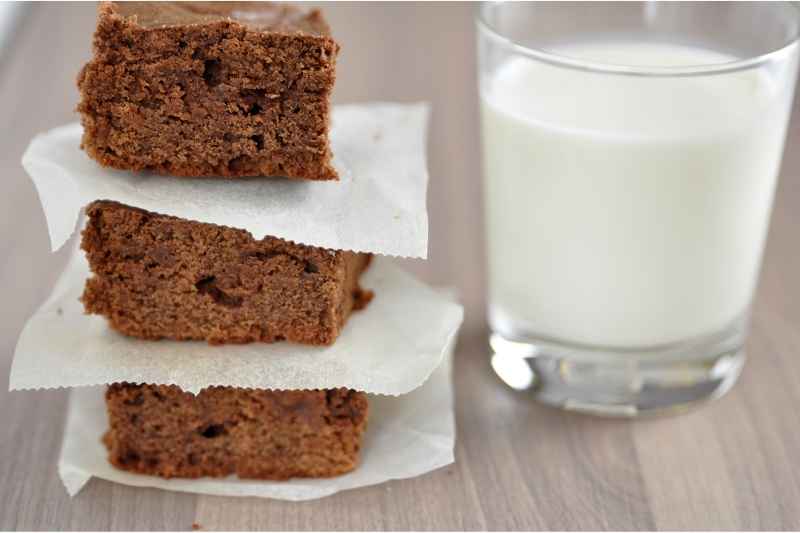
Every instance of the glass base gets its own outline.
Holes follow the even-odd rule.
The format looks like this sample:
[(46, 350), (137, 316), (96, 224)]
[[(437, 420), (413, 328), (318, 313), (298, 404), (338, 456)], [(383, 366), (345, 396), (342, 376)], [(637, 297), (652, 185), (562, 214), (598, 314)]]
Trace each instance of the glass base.
[(743, 347), (746, 328), (743, 320), (720, 333), (669, 346), (639, 349), (613, 349), (571, 345), (552, 340), (527, 338), (523, 341), (510, 339), (498, 333), (490, 334), (490, 344), (493, 351), (491, 365), (497, 375), (512, 389), (530, 391), (539, 402), (565, 409), (604, 416), (626, 417), (680, 411), (719, 397), (729, 390), (738, 378), (745, 360)]

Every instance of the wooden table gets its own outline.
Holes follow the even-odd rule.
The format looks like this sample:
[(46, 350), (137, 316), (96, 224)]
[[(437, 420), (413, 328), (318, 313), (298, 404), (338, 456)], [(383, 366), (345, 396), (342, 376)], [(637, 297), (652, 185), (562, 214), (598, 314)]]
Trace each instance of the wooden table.
[[(800, 218), (800, 120), (793, 120), (754, 317), (749, 360), (739, 384), (723, 399), (686, 415), (634, 421), (596, 419), (541, 407), (524, 394), (508, 391), (490, 371), (485, 337), (485, 282), (472, 5), (355, 5), (338, 4), (325, 7), (342, 45), (336, 101), (387, 100), (432, 100), (434, 109), (430, 138), (430, 261), (405, 261), (409, 268), (431, 283), (458, 286), (467, 310), (454, 370), (458, 432), (456, 464), (416, 479), (392, 482), (307, 503), (209, 497), (133, 488), (94, 480), (74, 499), (68, 498), (56, 474), (67, 393), (62, 391), (8, 393), (0, 386), (0, 529), (189, 529), (195, 522), (208, 529), (654, 529), (779, 529), (800, 527), (800, 260), (797, 232)], [(0, 220), (0, 376), (7, 377), (16, 340), (24, 323), (48, 293), (66, 258), (64, 251), (51, 255), (43, 215), (34, 189), (18, 162), (27, 143), (35, 133), (75, 119), (77, 95), (73, 80), (88, 54), (94, 19), (93, 5), (34, 6), (0, 69), (0, 114), (2, 118)]]

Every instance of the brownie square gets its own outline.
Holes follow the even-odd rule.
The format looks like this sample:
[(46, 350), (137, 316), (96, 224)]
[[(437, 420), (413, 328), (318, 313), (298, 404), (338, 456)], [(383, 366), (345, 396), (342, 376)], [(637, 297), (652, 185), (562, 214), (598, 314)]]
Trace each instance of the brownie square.
[(334, 180), (339, 178), (331, 163), (329, 143), (330, 96), (335, 80), (335, 66), (339, 45), (331, 38), (328, 26), (318, 10), (305, 11), (295, 7), (263, 2), (102, 2), (100, 6), (91, 61), (81, 70), (78, 81), (81, 98), (78, 108), (84, 128), (82, 148), (104, 167), (189, 177), (210, 176), (280, 176), (312, 180)]
[(298, 244), (272, 237), (257, 240), (247, 231), (157, 214), (109, 201), (97, 201), (87, 207), (88, 222), (83, 232), (81, 243), (94, 276), (87, 281), (82, 298), (86, 312), (106, 316), (112, 328), (124, 334), (147, 339), (206, 340), (211, 344), (286, 341), (327, 346), (335, 341), (351, 312), (366, 305), (373, 295), (359, 287), (358, 280), (372, 258), (369, 254), (331, 250)]
[(110, 385), (105, 394), (110, 427), (103, 440), (109, 451), (109, 461), (116, 467), (133, 472), (171, 478), (223, 477), (234, 474), (241, 478), (285, 480), (294, 477), (329, 477), (352, 471), (358, 464), (361, 440), (367, 424), (368, 406), (366, 394), (346, 389), (291, 391), (276, 391), (220, 387), (207, 388), (195, 396), (175, 386), (140, 385), (122, 383)]

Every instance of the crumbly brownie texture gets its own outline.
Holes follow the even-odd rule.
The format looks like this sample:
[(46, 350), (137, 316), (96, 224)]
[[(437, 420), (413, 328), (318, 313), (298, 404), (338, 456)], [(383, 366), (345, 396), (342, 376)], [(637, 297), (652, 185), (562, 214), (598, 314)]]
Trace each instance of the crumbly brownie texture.
[(84, 128), (82, 148), (100, 164), (114, 168), (183, 176), (279, 176), (315, 180), (339, 179), (332, 165), (328, 137), (331, 93), (335, 78), (335, 63), (339, 48), (318, 10), (306, 11), (281, 4), (236, 2), (103, 2), (100, 6), (92, 60), (81, 70), (77, 83), (82, 97), (78, 107)]
[(87, 313), (105, 315), (114, 329), (126, 335), (149, 339), (206, 340), (213, 344), (287, 340), (305, 344), (328, 345), (334, 342), (351, 312), (366, 305), (373, 294), (360, 288), (358, 280), (372, 257), (368, 254), (332, 250), (296, 244), (272, 236), (257, 241), (247, 231), (160, 215), (109, 201), (97, 201), (86, 207), (89, 220), (83, 232), (82, 248), (86, 251), (93, 277), (87, 281), (82, 300)]
[(298, 391), (274, 391), (218, 387), (206, 388), (196, 396), (173, 386), (137, 385), (124, 383), (111, 385), (105, 392), (110, 428), (104, 437), (111, 463), (120, 469), (168, 478), (175, 477), (193, 478), (205, 476), (221, 477), (235, 474), (241, 478), (284, 480), (293, 477), (328, 477), (342, 474), (357, 467), (361, 438), (367, 423), (368, 405), (365, 393), (345, 389)]

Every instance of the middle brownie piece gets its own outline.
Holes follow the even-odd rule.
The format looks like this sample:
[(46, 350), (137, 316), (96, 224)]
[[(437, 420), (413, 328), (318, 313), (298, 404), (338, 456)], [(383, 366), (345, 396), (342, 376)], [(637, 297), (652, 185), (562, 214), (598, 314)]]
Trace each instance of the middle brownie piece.
[(371, 255), (300, 245), (273, 237), (257, 240), (247, 231), (157, 214), (110, 201), (97, 201), (87, 207), (88, 223), (83, 232), (82, 245), (94, 275), (87, 282), (82, 299), (86, 312), (105, 316), (114, 329), (126, 335), (149, 339), (206, 340), (211, 344), (286, 341), (327, 346), (335, 341), (350, 313), (368, 303), (372, 294), (360, 288), (358, 279), (371, 260)]

